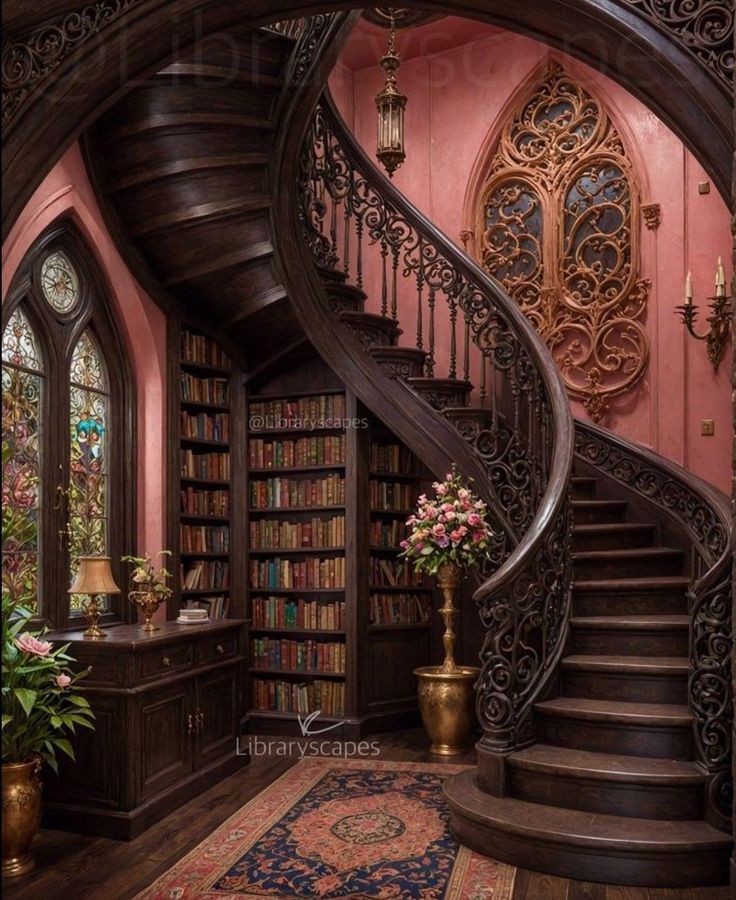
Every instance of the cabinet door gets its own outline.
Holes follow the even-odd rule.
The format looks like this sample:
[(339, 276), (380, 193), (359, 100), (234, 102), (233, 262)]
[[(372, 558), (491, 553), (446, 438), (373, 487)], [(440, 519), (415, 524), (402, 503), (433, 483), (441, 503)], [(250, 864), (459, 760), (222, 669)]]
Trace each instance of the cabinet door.
[(230, 665), (196, 678), (196, 692), (197, 728), (195, 769), (234, 753), (236, 749), (239, 712), (238, 665)]
[(134, 743), (140, 754), (138, 765), (140, 776), (139, 801), (152, 796), (191, 773), (193, 769), (194, 693), (193, 678), (170, 686), (152, 690), (143, 694), (139, 702), (138, 719), (140, 726), (140, 740)]

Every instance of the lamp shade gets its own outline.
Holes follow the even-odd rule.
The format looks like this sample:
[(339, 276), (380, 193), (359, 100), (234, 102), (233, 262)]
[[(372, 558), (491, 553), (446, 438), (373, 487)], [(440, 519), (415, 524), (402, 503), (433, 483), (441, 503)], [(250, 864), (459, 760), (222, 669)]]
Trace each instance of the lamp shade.
[(78, 558), (79, 567), (73, 582), (68, 591), (69, 594), (120, 594), (121, 592), (113, 577), (110, 564), (110, 557), (91, 557), (83, 556)]

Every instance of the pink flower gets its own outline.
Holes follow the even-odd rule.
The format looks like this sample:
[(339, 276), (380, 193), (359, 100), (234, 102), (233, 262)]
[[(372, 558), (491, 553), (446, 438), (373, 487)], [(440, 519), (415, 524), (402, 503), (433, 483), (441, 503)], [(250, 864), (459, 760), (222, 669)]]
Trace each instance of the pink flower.
[(454, 505), (452, 503), (446, 502), (442, 504), (440, 508), (441, 508), (443, 512), (448, 512), (453, 510), (454, 509)]
[(52, 644), (48, 642), (40, 640), (29, 634), (21, 634), (15, 641), (16, 646), (23, 652), (40, 657), (47, 657), (52, 648)]
[(470, 497), (470, 493), (466, 488), (461, 488), (458, 492), (458, 498), (461, 500), (468, 500)]
[(439, 523), (432, 526), (432, 533), (435, 538), (439, 538), (445, 535), (446, 529), (444, 525)]
[(452, 481), (453, 479), (453, 474), (451, 473), (447, 473), (445, 477), (445, 480), (448, 481)]
[(427, 504), (428, 500), (426, 494), (421, 494), (418, 499), (418, 504), (419, 506), (423, 506)]
[(434, 519), (438, 516), (438, 511), (436, 507), (430, 506), (426, 506), (426, 518), (430, 519)]
[(66, 688), (71, 684), (72, 680), (70, 676), (66, 674), (62, 673), (56, 676), (56, 683), (58, 687), (62, 690)]
[(460, 525), (457, 530), (457, 531), (463, 538), (468, 532), (468, 528), (464, 525)]
[(450, 536), (453, 542), (458, 542), (462, 540), (463, 534), (458, 529), (451, 532)]
[(401, 548), (405, 550), (409, 548), (409, 542), (406, 540), (402, 540), (400, 543)]
[(474, 531), (472, 534), (472, 538), (473, 542), (478, 543), (486, 538), (485, 532), (481, 531)]
[(468, 524), (472, 527), (477, 527), (481, 525), (482, 521), (481, 517), (476, 513), (470, 513), (467, 518)]
[(418, 550), (422, 550), (424, 546), (424, 543), (420, 541), (421, 542), (416, 543), (415, 548)]
[(446, 486), (438, 483), (435, 487), (436, 494), (440, 497), (446, 496), (448, 490)]
[(445, 513), (444, 517), (445, 521), (450, 522), (456, 519), (456, 513), (452, 510), (450, 510)]

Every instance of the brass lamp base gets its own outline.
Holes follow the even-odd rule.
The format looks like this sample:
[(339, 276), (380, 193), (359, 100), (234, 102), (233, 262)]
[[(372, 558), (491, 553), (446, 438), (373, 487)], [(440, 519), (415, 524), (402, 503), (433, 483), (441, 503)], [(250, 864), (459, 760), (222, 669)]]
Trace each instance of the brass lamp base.
[(108, 636), (100, 627), (98, 623), (101, 613), (98, 596), (95, 595), (90, 597), (89, 601), (82, 607), (82, 612), (88, 623), (88, 627), (83, 634), (83, 638), (94, 639), (102, 639)]
[(456, 666), (450, 670), (445, 666), (429, 666), (415, 669), (414, 673), (419, 680), (418, 691), (419, 705), (423, 723), (431, 742), (430, 753), (442, 756), (460, 755), (472, 747), (472, 733), (475, 720), (475, 695), (473, 686), (480, 673), (480, 668), (468, 666)]

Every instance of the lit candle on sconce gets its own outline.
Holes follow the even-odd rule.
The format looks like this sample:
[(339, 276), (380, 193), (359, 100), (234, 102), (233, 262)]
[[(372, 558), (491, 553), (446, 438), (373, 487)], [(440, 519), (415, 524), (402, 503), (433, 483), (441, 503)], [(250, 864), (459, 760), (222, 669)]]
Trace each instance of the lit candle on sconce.
[(721, 257), (719, 257), (716, 273), (715, 286), (716, 290), (715, 297), (725, 297), (725, 272)]
[(693, 281), (692, 274), (689, 270), (686, 277), (685, 290), (685, 300), (687, 305), (691, 305), (693, 300)]

